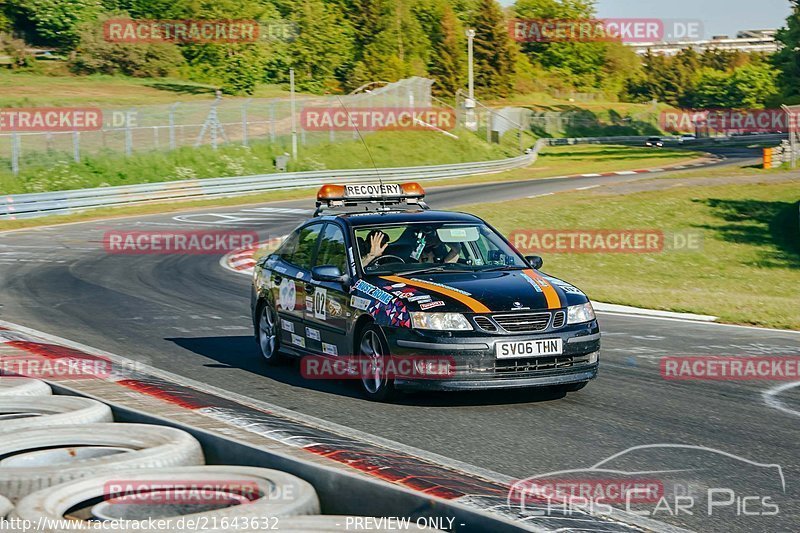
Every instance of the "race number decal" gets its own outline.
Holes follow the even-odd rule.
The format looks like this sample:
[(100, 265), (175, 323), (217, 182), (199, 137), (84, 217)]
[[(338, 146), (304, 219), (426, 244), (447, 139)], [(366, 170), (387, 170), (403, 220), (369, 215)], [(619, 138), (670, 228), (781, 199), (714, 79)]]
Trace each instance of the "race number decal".
[(314, 295), (314, 317), (321, 320), (327, 320), (327, 290), (322, 288), (316, 288)]

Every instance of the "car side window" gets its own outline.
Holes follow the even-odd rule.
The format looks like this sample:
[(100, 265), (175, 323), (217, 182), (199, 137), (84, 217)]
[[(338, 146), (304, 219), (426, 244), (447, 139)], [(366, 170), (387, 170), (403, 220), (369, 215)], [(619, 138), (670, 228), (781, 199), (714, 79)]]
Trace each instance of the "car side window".
[(285, 258), (285, 260), (297, 267), (304, 270), (310, 270), (312, 265), (313, 256), (322, 227), (322, 223), (317, 223), (301, 228), (297, 233), (297, 243), (290, 257)]
[(295, 251), (296, 250), (299, 239), (300, 230), (298, 229), (288, 236), (284, 241), (272, 255), (276, 256), (285, 261), (291, 262), (291, 258)]
[(344, 236), (342, 229), (338, 224), (330, 223), (326, 225), (322, 238), (320, 240), (319, 248), (315, 264), (318, 266), (326, 265), (330, 265), (338, 267), (342, 273), (346, 273), (346, 256)]

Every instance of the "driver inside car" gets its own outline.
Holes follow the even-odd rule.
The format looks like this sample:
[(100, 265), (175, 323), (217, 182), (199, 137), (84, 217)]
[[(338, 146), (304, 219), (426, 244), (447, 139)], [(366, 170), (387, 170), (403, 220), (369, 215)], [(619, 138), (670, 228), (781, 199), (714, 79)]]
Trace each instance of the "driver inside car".
[(367, 253), (361, 257), (362, 265), (367, 266), (375, 260), (383, 255), (389, 243), (389, 237), (383, 232), (379, 230), (371, 230), (367, 236), (366, 241), (366, 246), (370, 249)]

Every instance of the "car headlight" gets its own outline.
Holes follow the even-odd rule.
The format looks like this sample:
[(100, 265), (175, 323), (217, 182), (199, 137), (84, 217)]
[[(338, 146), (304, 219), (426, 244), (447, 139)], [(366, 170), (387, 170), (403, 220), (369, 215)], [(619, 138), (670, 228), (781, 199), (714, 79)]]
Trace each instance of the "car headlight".
[(449, 330), (472, 330), (471, 325), (463, 315), (459, 313), (439, 313), (417, 312), (411, 312), (411, 319), (413, 327), (417, 329), (440, 330), (444, 331)]
[(567, 307), (567, 324), (573, 324), (588, 322), (595, 319), (595, 313), (590, 302), (586, 302), (588, 303)]

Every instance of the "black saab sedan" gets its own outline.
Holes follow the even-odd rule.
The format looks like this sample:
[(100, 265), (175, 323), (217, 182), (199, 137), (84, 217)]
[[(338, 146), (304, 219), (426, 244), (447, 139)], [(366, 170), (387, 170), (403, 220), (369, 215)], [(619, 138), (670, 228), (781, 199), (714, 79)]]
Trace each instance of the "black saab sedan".
[[(305, 377), (359, 379), (367, 398), (385, 402), (399, 390), (465, 390), (549, 386), (572, 392), (580, 389), (597, 375), (601, 333), (589, 298), (575, 286), (541, 272), (541, 257), (521, 255), (506, 239), (480, 218), (468, 214), (429, 210), (423, 201), (424, 191), (417, 183), (362, 185), (326, 185), (319, 191), (315, 216), (295, 229), (275, 252), (260, 259), (255, 268), (251, 305), (255, 334), (262, 356), (271, 364), (286, 356), (302, 358)], [(435, 360), (448, 361), (446, 366), (430, 365)]]

